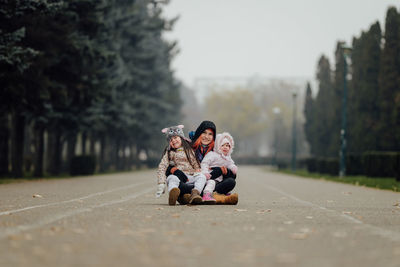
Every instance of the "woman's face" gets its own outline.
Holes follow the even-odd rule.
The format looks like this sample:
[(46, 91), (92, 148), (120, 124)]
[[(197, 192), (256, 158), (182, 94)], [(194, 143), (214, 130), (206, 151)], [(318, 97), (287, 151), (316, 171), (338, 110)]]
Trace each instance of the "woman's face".
[(214, 134), (212, 130), (210, 129), (206, 129), (200, 136), (201, 144), (204, 145), (208, 145), (212, 142)]

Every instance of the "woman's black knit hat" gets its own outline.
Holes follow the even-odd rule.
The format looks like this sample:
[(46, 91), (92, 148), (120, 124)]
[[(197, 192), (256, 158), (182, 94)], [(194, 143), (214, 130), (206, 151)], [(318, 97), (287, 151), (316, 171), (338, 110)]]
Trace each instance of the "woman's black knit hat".
[(206, 129), (211, 129), (213, 132), (214, 133), (213, 138), (215, 142), (216, 134), (216, 128), (215, 124), (211, 121), (203, 121), (198, 127), (196, 130), (194, 135), (193, 138), (191, 137), (192, 142), (195, 142)]

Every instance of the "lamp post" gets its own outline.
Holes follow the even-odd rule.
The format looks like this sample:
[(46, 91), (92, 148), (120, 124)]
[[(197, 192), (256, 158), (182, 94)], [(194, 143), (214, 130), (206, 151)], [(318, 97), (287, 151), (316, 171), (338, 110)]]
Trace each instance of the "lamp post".
[(347, 89), (348, 91), (347, 85), (348, 67), (349, 63), (347, 61), (351, 61), (351, 57), (350, 59), (352, 48), (342, 45), (341, 50), (342, 50), (343, 62), (344, 67), (343, 68), (343, 83), (342, 106), (342, 116), (340, 136), (341, 143), (340, 154), (340, 163), (339, 176), (343, 178), (346, 174), (346, 161), (347, 139)]
[(296, 108), (296, 101), (297, 93), (295, 92), (292, 93), (293, 99), (293, 110), (292, 129), (292, 158), (291, 167), (292, 171), (295, 171), (296, 169)]
[(274, 121), (274, 147), (273, 162), (273, 166), (277, 166), (277, 161), (278, 143), (278, 119), (279, 119), (278, 117), (281, 111), (279, 107), (274, 107), (273, 110), (274, 116), (275, 114)]

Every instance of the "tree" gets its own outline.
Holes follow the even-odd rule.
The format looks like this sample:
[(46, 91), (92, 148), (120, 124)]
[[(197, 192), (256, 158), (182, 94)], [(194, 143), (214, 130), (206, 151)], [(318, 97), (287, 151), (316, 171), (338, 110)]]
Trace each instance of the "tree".
[(310, 83), (307, 83), (306, 94), (305, 98), (304, 111), (305, 121), (304, 126), (304, 130), (306, 138), (310, 146), (310, 150), (311, 154), (315, 154), (316, 144), (316, 140), (317, 134), (315, 131), (315, 114), (314, 105), (315, 105), (313, 97)]
[[(48, 2), (43, 0), (35, 1), (31, 0), (21, 1), (20, 0), (14, 1), (2, 0), (0, 10), (0, 85), (3, 89), (0, 95), (1, 103), (1, 113), (4, 117), (0, 119), (2, 123), (7, 122), (6, 118), (10, 113), (12, 119), (11, 138), (12, 172), (14, 177), (22, 177), (22, 164), (24, 140), (24, 130), (26, 119), (26, 112), (30, 105), (30, 95), (34, 95), (25, 87), (24, 80), (20, 78), (32, 67), (33, 59), (38, 56), (39, 51), (26, 44), (24, 41), (29, 33), (27, 27), (31, 25), (30, 20), (36, 17), (42, 17), (52, 13), (58, 9), (58, 5), (57, 1)], [(7, 156), (7, 151), (4, 140), (8, 139), (7, 128), (4, 124), (0, 127), (6, 132), (2, 137), (0, 152)], [(1, 166), (5, 166), (6, 157), (0, 159), (2, 162)]]
[(332, 80), (332, 74), (329, 61), (327, 57), (321, 56), (318, 62), (317, 77), (316, 77), (319, 84), (318, 92), (315, 100), (314, 117), (315, 124), (314, 129), (315, 135), (314, 139), (315, 145), (311, 149), (315, 152), (315, 156), (326, 157), (331, 156), (331, 152), (327, 149), (332, 145), (332, 119), (335, 115), (334, 113), (335, 111), (334, 106), (332, 103), (334, 96)]
[(352, 63), (352, 84), (349, 89), (348, 114), (348, 134), (348, 148), (350, 153), (362, 153), (366, 151), (377, 149), (377, 126), (379, 122), (378, 114), (379, 110), (377, 101), (378, 95), (378, 85), (379, 67), (381, 50), (380, 46), (382, 37), (379, 23), (377, 22), (370, 27), (368, 32), (363, 32), (359, 38), (354, 38), (353, 42)]
[(379, 150), (400, 150), (400, 22), (399, 15), (395, 7), (390, 7), (387, 12), (385, 23), (384, 46), (382, 51), (379, 78), (379, 92), (378, 96), (379, 106), (379, 122), (378, 126), (379, 146)]

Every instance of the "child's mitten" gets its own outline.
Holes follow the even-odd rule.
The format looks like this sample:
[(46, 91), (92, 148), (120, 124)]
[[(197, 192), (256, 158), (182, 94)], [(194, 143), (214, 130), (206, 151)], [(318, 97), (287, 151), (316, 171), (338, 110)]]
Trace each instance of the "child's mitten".
[(236, 174), (238, 169), (237, 166), (233, 165), (235, 166), (233, 166), (230, 168), (234, 175), (235, 174)]
[(158, 184), (156, 193), (155, 197), (156, 195), (156, 198), (159, 198), (165, 191), (165, 184), (163, 183), (159, 183), (161, 184)]

